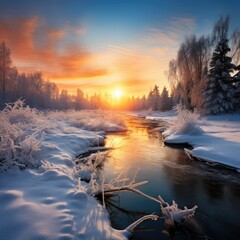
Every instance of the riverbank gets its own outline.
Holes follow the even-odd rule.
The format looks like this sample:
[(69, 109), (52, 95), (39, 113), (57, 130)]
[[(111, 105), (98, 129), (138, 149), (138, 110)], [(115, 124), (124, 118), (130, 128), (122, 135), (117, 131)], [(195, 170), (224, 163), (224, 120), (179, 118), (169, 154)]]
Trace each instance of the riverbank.
[[(110, 224), (108, 212), (94, 197), (87, 193), (89, 187), (87, 183), (81, 180), (85, 169), (76, 168), (74, 160), (78, 155), (92, 150), (96, 146), (102, 145), (104, 141), (104, 133), (126, 129), (120, 118), (104, 113), (90, 111), (74, 112), (58, 112), (45, 115), (30, 109), (20, 107), (18, 109), (0, 113), (2, 121), (0, 126), (3, 133), (0, 145), (3, 151), (1, 152), (0, 195), (1, 206), (0, 211), (0, 233), (1, 239), (24, 239), (28, 240), (37, 239), (45, 240), (50, 239), (54, 240), (73, 239), (126, 239), (126, 232), (113, 229)], [(8, 145), (9, 141), (13, 144)]]
[[(92, 196), (88, 193), (89, 184), (81, 179), (90, 174), (89, 169), (77, 167), (74, 162), (75, 157), (93, 150), (104, 144), (104, 137), (107, 132), (117, 132), (126, 130), (124, 122), (116, 113), (94, 111), (68, 112), (55, 112), (43, 114), (27, 108), (23, 109), (20, 107), (7, 113), (2, 113), (0, 125), (2, 133), (0, 144), (1, 149), (0, 200), (2, 205), (0, 214), (5, 217), (0, 218), (0, 234), (2, 239), (24, 239), (28, 240), (39, 239), (126, 239), (130, 232), (117, 230), (111, 227), (107, 210)], [(229, 145), (233, 147), (234, 157), (237, 157), (237, 152), (239, 148), (239, 115), (227, 115), (228, 119), (202, 119), (199, 123), (204, 132), (198, 135), (176, 135), (165, 130), (166, 136), (165, 140), (175, 141), (179, 143), (185, 139), (191, 144), (195, 136), (196, 143), (195, 149), (201, 138), (204, 143), (213, 144), (210, 137), (223, 138), (222, 147), (223, 149), (229, 136)], [(159, 181), (159, 169), (165, 166), (154, 163), (149, 166), (149, 161), (155, 152), (159, 155), (159, 143), (155, 136), (151, 136), (151, 132), (143, 132), (140, 127), (128, 144), (131, 150), (121, 154), (117, 153), (120, 160), (117, 167), (131, 165), (136, 161), (136, 167), (139, 167), (140, 159), (130, 154), (136, 145), (136, 139), (140, 139), (142, 161), (148, 164), (146, 177), (156, 175), (158, 184), (164, 178)], [(155, 113), (146, 115), (143, 117), (165, 121), (171, 125), (177, 120), (176, 113), (172, 111), (165, 113)], [(169, 153), (173, 149), (166, 149), (170, 151), (164, 155), (161, 163), (169, 157)], [(192, 203), (187, 201), (187, 205), (192, 206), (196, 203), (194, 198)], [(144, 139), (148, 142), (150, 137), (152, 144), (146, 145)], [(164, 164), (168, 166), (173, 162), (169, 161)], [(216, 147), (220, 141), (213, 141)], [(168, 200), (175, 199), (174, 195)], [(232, 144), (235, 140), (236, 145)]]
[[(240, 161), (239, 156), (240, 150), (240, 112), (235, 114), (227, 114), (215, 116), (211, 116), (199, 118), (196, 123), (202, 131), (196, 134), (178, 134), (168, 129), (163, 129), (162, 133), (165, 139), (164, 142), (167, 144), (173, 144), (177, 145), (188, 144), (192, 146), (193, 150), (187, 150), (188, 154), (195, 158), (209, 162), (214, 164), (215, 163), (225, 165), (231, 168), (240, 169)], [(146, 114), (142, 113), (139, 115), (148, 119), (163, 121), (169, 126), (173, 125), (177, 123), (177, 115), (173, 111), (162, 113), (161, 112), (147, 113)]]
[[(199, 161), (189, 160), (183, 149), (166, 147), (163, 142), (164, 139), (160, 131), (164, 129), (165, 123), (160, 120), (159, 121), (151, 120), (141, 117), (140, 118), (128, 116), (126, 118), (127, 133), (119, 135), (114, 134), (109, 135), (106, 139), (106, 144), (110, 143), (114, 140), (118, 143), (118, 147), (109, 153), (109, 158), (104, 164), (101, 174), (107, 178), (112, 180), (115, 172), (131, 169), (141, 168), (138, 178), (140, 180), (148, 180), (148, 184), (142, 186), (140, 190), (149, 195), (155, 197), (160, 195), (169, 202), (174, 199), (180, 207), (187, 206), (198, 206), (194, 219), (195, 224), (184, 230), (180, 229), (171, 237), (178, 239), (216, 239), (220, 240), (231, 239), (236, 239), (239, 235), (239, 228), (237, 224), (237, 213), (240, 207), (236, 202), (239, 202), (240, 195), (239, 174), (240, 173), (220, 167), (213, 167)], [(159, 212), (159, 205), (147, 199), (129, 192), (125, 192), (109, 200), (110, 206), (106, 205), (109, 211), (112, 225), (117, 229), (123, 229), (131, 223), (141, 217), (142, 215), (154, 212)], [(156, 221), (147, 221), (141, 224), (133, 233), (132, 238), (140, 240), (149, 239), (153, 240), (158, 239), (170, 239), (163, 232), (165, 228), (163, 218)], [(229, 228), (225, 228), (226, 224)]]

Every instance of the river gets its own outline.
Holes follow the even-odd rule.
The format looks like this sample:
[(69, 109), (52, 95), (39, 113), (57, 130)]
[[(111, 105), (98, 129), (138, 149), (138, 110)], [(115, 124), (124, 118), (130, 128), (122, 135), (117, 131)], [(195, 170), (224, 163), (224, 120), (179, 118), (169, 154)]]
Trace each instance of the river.
[[(110, 152), (110, 157), (104, 164), (101, 174), (105, 175), (107, 180), (115, 176), (115, 172), (125, 171), (129, 168), (131, 173), (135, 169), (140, 168), (137, 180), (147, 180), (148, 184), (142, 186), (138, 189), (149, 195), (155, 197), (161, 195), (164, 200), (168, 202), (175, 200), (182, 209), (185, 205), (190, 208), (198, 204), (198, 208), (194, 217), (190, 224), (173, 232), (165, 231), (163, 217), (156, 221), (147, 220), (138, 226), (134, 232), (131, 239), (217, 239), (215, 240), (239, 239), (240, 235), (240, 226), (239, 222), (240, 206), (240, 174), (226, 169), (210, 166), (205, 163), (189, 160), (182, 149), (172, 148), (164, 146), (163, 140), (161, 134), (153, 129), (164, 124), (161, 122), (126, 116), (126, 123), (128, 130), (125, 134), (112, 134), (107, 136), (106, 141), (106, 146), (113, 146), (115, 149)], [(159, 214), (160, 210), (159, 204), (141, 196), (131, 192), (122, 192), (120, 195), (107, 200), (107, 208), (110, 214), (112, 226), (117, 229), (123, 229), (137, 219), (146, 214), (154, 213)]]

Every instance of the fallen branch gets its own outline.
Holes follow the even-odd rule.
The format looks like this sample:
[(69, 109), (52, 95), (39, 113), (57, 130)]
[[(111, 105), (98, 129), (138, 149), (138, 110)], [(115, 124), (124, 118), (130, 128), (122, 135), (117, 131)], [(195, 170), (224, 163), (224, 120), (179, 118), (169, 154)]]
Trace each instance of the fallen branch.
[(193, 208), (189, 209), (185, 206), (184, 209), (180, 209), (178, 208), (178, 204), (173, 200), (171, 205), (163, 200), (161, 196), (158, 196), (160, 203), (161, 210), (166, 219), (170, 219), (174, 226), (174, 222), (181, 223), (186, 220), (194, 216), (195, 212), (198, 207), (196, 204)]
[(154, 220), (154, 221), (158, 219), (158, 216), (153, 214), (151, 214), (149, 215), (143, 216), (143, 217), (137, 220), (128, 226), (125, 230), (125, 231), (132, 232), (133, 232), (133, 231), (139, 224), (148, 219)]

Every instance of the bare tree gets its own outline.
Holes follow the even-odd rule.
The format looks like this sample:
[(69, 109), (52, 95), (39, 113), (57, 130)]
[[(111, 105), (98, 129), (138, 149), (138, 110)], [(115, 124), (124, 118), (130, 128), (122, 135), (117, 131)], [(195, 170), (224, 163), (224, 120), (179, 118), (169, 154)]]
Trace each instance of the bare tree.
[(4, 106), (6, 99), (6, 84), (8, 76), (11, 66), (11, 56), (10, 50), (5, 44), (5, 42), (2, 42), (0, 45), (0, 76), (1, 94), (1, 107), (5, 107)]
[(214, 25), (212, 32), (211, 41), (213, 46), (214, 46), (223, 39), (228, 39), (228, 34), (230, 18), (229, 16), (223, 17), (224, 16), (220, 16), (220, 17), (216, 23)]
[(173, 59), (169, 62), (168, 71), (166, 72), (167, 76), (170, 86), (171, 90), (172, 90), (176, 87), (179, 82), (179, 78), (178, 69), (177, 61), (174, 59)]
[(168, 78), (173, 96), (173, 103), (177, 99), (182, 101), (188, 108), (200, 108), (203, 100), (202, 91), (205, 85), (207, 73), (207, 69), (210, 53), (210, 42), (208, 37), (202, 36), (198, 38), (194, 35), (186, 37), (179, 49), (176, 60), (171, 60), (169, 64)]
[(234, 64), (237, 65), (239, 65), (240, 63), (240, 31), (236, 30), (232, 33), (230, 40), (231, 40), (231, 46), (232, 52), (231, 56)]

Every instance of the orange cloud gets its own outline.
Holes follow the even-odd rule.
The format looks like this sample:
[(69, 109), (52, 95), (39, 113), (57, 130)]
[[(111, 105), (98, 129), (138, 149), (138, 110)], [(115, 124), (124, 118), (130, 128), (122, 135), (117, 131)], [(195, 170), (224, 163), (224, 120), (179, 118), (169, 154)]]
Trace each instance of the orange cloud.
[(63, 30), (57, 29), (47, 29), (46, 31), (47, 39), (51, 41), (52, 42), (56, 42), (62, 39), (66, 34), (67, 33)]
[(0, 37), (1, 41), (5, 41), (7, 45), (11, 48), (13, 57), (14, 56), (20, 58), (30, 57), (30, 58), (34, 57), (34, 47), (33, 36), (39, 24), (39, 19), (37, 18), (23, 19), (18, 18), (10, 19), (6, 19), (0, 18)]
[(155, 29), (150, 29), (136, 44), (119, 46), (111, 45), (104, 46), (106, 51), (99, 53), (91, 53), (85, 48), (80, 40), (80, 36), (86, 33), (86, 29), (65, 25), (60, 28), (49, 27), (44, 20), (36, 17), (26, 19), (20, 18), (8, 19), (0, 18), (0, 41), (4, 40), (12, 51), (13, 60), (19, 70), (27, 72), (41, 71), (44, 76), (57, 83), (60, 88), (67, 88), (71, 93), (75, 93), (75, 88), (81, 88), (84, 92), (89, 91), (93, 92), (104, 91), (115, 86), (124, 88), (125, 92), (130, 95), (139, 95), (146, 94), (155, 84), (160, 85), (160, 89), (167, 84), (164, 73), (167, 69), (169, 60), (175, 55), (179, 44), (179, 38), (184, 34), (183, 30), (184, 26), (193, 27), (195, 22), (190, 19), (173, 19), (169, 27), (165, 30)]
[(65, 26), (60, 29), (48, 28), (45, 21), (36, 17), (31, 18), (18, 18), (8, 19), (0, 18), (0, 40), (5, 41), (7, 45), (11, 49), (13, 60), (21, 71), (26, 71), (33, 70), (42, 71), (44, 75), (52, 80), (59, 78), (85, 77), (87, 78), (107, 74), (108, 70), (92, 66), (91, 59), (91, 55), (87, 50), (82, 47), (82, 44), (75, 41), (66, 40), (69, 34), (75, 34), (78, 36), (85, 33), (85, 29), (75, 27)]

